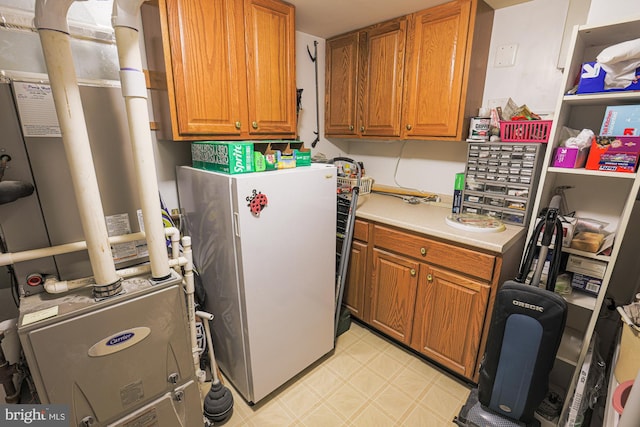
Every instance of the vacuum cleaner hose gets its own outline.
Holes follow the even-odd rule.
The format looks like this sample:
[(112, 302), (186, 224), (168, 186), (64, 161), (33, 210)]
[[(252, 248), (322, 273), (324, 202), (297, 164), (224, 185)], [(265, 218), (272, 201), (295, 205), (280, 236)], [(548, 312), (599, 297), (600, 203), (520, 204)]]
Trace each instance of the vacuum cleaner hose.
[[(527, 245), (521, 266), (517, 276), (515, 280), (520, 283), (525, 283), (526, 279), (536, 255), (536, 250), (539, 239), (544, 249), (538, 252), (545, 258), (547, 254), (546, 248), (548, 248), (554, 235), (556, 235), (549, 270), (546, 282), (546, 289), (552, 291), (554, 290), (560, 264), (562, 252), (563, 229), (561, 221), (558, 215), (558, 211), (560, 203), (560, 196), (554, 196), (551, 201), (549, 207), (544, 214), (540, 216), (541, 220), (536, 225)], [(546, 259), (538, 259), (540, 270), (542, 269)], [(537, 283), (531, 283), (537, 287)]]

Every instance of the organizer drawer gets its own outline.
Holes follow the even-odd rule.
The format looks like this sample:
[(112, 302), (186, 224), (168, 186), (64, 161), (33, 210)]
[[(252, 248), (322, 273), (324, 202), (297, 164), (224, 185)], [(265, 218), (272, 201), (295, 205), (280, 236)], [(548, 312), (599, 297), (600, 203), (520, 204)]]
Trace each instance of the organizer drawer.
[(495, 263), (495, 256), (433, 240), (429, 238), (396, 230), (382, 226), (376, 225), (373, 232), (374, 246), (393, 251), (423, 261), (427, 263), (440, 266), (488, 281), (492, 280)]
[(359, 240), (365, 242), (369, 242), (369, 230), (368, 223), (364, 221), (356, 219), (354, 225), (354, 232), (353, 237), (355, 240)]

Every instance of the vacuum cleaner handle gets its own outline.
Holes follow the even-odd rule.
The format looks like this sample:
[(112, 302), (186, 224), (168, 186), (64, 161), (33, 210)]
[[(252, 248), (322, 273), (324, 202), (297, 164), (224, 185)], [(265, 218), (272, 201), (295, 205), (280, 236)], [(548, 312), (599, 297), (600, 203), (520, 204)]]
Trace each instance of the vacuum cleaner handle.
[(555, 224), (558, 217), (558, 213), (560, 208), (561, 198), (558, 194), (552, 198), (552, 199), (546, 213), (545, 219), (544, 220), (545, 224), (542, 238), (541, 245), (547, 247), (551, 245), (552, 240), (554, 233), (556, 229)]

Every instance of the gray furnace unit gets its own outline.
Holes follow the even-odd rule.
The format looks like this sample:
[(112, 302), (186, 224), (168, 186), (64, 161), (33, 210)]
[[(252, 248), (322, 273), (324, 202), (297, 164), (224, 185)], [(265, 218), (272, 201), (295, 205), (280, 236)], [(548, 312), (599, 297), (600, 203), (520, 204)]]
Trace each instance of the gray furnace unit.
[(123, 281), (124, 292), (120, 295), (100, 301), (93, 298), (91, 286), (57, 298), (43, 293), (24, 298), (21, 305), (18, 331), (24, 351), (41, 403), (69, 404), (70, 426), (168, 427), (183, 426), (203, 426), (203, 420), (199, 388), (196, 381), (189, 337), (186, 331), (186, 312), (181, 279), (175, 272), (174, 277), (162, 284), (152, 284), (148, 277), (134, 277)]

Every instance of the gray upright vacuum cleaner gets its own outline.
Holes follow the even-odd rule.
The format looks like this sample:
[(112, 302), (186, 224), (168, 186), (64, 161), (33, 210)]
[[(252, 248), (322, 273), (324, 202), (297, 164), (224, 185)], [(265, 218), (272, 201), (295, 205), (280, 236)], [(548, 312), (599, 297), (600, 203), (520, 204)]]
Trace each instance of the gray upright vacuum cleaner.
[[(567, 307), (565, 300), (553, 291), (559, 268), (563, 235), (561, 222), (558, 214), (561, 198), (555, 195), (549, 207), (541, 213), (541, 220), (537, 225), (528, 243), (518, 276), (513, 280), (506, 281), (497, 294), (484, 357), (482, 361), (477, 389), (472, 390), (467, 401), (454, 421), (458, 426), (473, 427), (528, 427), (539, 426), (540, 422), (533, 415), (547, 394), (549, 374), (553, 366), (566, 321)], [(547, 255), (551, 257), (545, 289), (538, 287)], [(538, 259), (530, 285), (524, 284), (537, 252)], [(554, 249), (550, 248), (555, 233)], [(541, 246), (537, 247), (542, 233)]]

